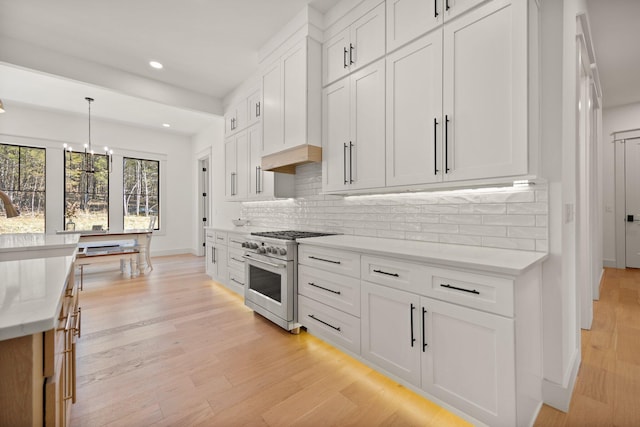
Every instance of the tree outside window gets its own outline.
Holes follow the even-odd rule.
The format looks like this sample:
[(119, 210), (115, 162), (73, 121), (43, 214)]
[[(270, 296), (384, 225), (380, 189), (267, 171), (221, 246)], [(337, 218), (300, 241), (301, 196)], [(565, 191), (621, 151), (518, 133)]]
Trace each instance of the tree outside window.
[(86, 172), (83, 163), (86, 154), (79, 152), (71, 152), (65, 151), (65, 217), (64, 226), (65, 230), (91, 230), (97, 228), (108, 229), (109, 223), (109, 173), (107, 156), (99, 154), (93, 154), (93, 172)]
[(154, 229), (159, 230), (159, 161), (130, 158), (123, 158), (123, 182), (124, 229), (143, 229), (148, 228), (152, 217), (156, 218)]
[(0, 234), (11, 233), (45, 232), (45, 148), (40, 148), (0, 144), (0, 189), (9, 196), (13, 204), (20, 212), (19, 217), (7, 218), (5, 205), (0, 202)]

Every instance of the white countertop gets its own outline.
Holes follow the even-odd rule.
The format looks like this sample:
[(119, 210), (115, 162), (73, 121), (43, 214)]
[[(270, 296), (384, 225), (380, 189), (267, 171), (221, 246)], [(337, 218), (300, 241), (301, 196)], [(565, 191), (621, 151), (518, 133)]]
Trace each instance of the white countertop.
[(244, 226), (238, 226), (230, 225), (228, 226), (215, 226), (205, 227), (205, 229), (222, 231), (225, 232), (230, 232), (242, 234), (249, 234), (253, 232), (257, 232), (274, 231), (274, 228), (256, 227), (248, 225)]
[(39, 258), (0, 262), (0, 340), (9, 339), (45, 331), (57, 326), (57, 319), (61, 305), (67, 277), (73, 266), (74, 256)]
[(53, 235), (41, 233), (17, 233), (15, 234), (0, 234), (0, 261), (5, 261), (29, 258), (36, 258), (52, 256), (67, 256), (72, 255), (77, 248), (80, 235), (76, 234), (58, 235)]
[(519, 275), (533, 265), (546, 259), (547, 253), (480, 247), (403, 240), (347, 235), (333, 235), (335, 236), (316, 237), (297, 240), (299, 244), (309, 244), (382, 256), (388, 256), (408, 261), (432, 263), (454, 267), (465, 268), (495, 273), (513, 275)]

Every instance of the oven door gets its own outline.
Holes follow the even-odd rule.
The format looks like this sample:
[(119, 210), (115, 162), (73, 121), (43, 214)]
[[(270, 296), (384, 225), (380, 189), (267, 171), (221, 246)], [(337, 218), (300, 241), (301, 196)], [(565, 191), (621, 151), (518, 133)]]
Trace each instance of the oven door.
[(245, 300), (253, 304), (246, 304), (257, 312), (275, 321), (269, 313), (287, 322), (294, 322), (294, 306), (293, 302), (294, 280), (293, 261), (283, 261), (251, 253), (244, 255), (246, 277)]

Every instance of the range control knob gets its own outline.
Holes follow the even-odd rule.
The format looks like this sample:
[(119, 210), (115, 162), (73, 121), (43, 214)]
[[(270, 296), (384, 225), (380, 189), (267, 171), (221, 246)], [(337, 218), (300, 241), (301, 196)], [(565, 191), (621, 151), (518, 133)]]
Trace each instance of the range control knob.
[(248, 247), (248, 243), (246, 242), (242, 242), (241, 246), (244, 248)]
[(258, 248), (258, 244), (254, 242), (250, 243), (249, 244), (249, 248), (253, 249), (257, 249)]
[(280, 248), (279, 250), (279, 254), (282, 255), (286, 255), (287, 253), (286, 249), (284, 248)]
[(266, 249), (263, 247), (258, 247), (257, 249), (257, 253), (261, 253), (262, 254), (266, 253)]

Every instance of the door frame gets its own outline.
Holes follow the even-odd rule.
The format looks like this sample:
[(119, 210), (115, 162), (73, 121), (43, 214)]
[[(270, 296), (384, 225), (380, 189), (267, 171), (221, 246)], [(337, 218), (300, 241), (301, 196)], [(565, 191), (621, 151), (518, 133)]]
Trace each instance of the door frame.
[[(212, 211), (211, 200), (212, 177), (211, 170), (211, 149), (206, 149), (196, 154), (196, 167), (197, 195), (196, 193), (197, 216), (195, 220), (196, 228), (196, 256), (205, 256), (205, 249), (206, 237), (203, 228), (211, 223), (210, 216)], [(207, 172), (205, 176), (202, 171), (203, 165), (207, 165)], [(203, 201), (203, 193), (207, 194), (206, 198), (207, 202), (206, 207)], [(203, 226), (202, 218), (206, 217), (208, 219)]]
[(622, 269), (626, 269), (626, 226), (625, 222), (626, 214), (626, 186), (625, 182), (626, 178), (625, 161), (625, 145), (626, 141), (631, 140), (640, 139), (640, 129), (635, 129), (631, 130), (614, 131), (611, 135), (613, 139), (611, 142), (615, 144), (615, 214), (615, 238), (616, 268)]

